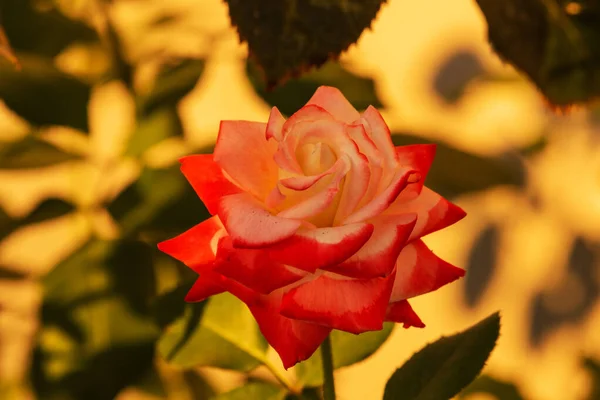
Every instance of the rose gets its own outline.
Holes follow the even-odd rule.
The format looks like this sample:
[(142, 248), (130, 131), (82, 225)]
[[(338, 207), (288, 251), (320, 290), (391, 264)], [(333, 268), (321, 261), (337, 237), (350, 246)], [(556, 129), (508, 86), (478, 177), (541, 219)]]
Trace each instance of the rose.
[(307, 104), (286, 121), (276, 108), (272, 110), (267, 124), (247, 121), (222, 121), (214, 154), (189, 156), (182, 159), (182, 171), (213, 216), (180, 235), (159, 244), (161, 250), (184, 263), (198, 273), (199, 277), (186, 297), (186, 301), (201, 301), (214, 294), (229, 291), (248, 305), (267, 341), (279, 354), (286, 368), (310, 357), (333, 328), (355, 333), (382, 329), (383, 321), (403, 322), (404, 326), (424, 327), (406, 299), (432, 291), (464, 275), (464, 271), (445, 262), (433, 254), (421, 240), (422, 236), (452, 224), (465, 216), (464, 211), (422, 185), (435, 153), (435, 145), (393, 146), (387, 124), (373, 106), (360, 115), (336, 88), (320, 87)]

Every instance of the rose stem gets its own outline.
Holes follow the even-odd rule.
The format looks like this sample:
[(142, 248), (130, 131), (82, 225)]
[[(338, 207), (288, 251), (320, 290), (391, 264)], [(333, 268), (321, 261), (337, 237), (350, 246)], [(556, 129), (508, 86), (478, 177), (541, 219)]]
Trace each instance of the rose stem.
[(321, 346), (322, 363), (323, 367), (324, 383), (324, 400), (335, 400), (336, 398), (334, 380), (333, 371), (334, 373), (333, 362), (332, 348), (330, 336), (327, 337)]

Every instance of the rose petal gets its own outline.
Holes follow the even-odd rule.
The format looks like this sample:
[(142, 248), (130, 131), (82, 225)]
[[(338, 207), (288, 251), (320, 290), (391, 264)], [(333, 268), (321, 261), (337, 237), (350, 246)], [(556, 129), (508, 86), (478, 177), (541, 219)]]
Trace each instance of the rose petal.
[(401, 198), (394, 202), (385, 212), (386, 215), (409, 213), (417, 213), (418, 217), (417, 222), (409, 240), (413, 240), (449, 226), (464, 218), (466, 214), (461, 208), (450, 202), (428, 188), (424, 187), (419, 196), (413, 200), (404, 203)]
[(317, 323), (332, 328), (358, 334), (363, 332), (382, 329), (385, 315), (394, 279), (393, 272), (389, 277), (364, 280), (356, 279), (338, 279), (328, 276), (322, 275), (316, 279), (294, 288), (284, 294), (281, 309), (281, 314), (287, 317)]
[(406, 328), (413, 327), (424, 328), (425, 325), (414, 311), (408, 301), (402, 300), (397, 302), (391, 303), (388, 306), (385, 319), (386, 321), (398, 323), (403, 323), (403, 327)]
[(283, 134), (283, 126), (286, 121), (282, 114), (278, 111), (277, 107), (273, 107), (271, 110), (268, 121), (266, 129), (266, 139), (274, 138), (278, 142), (282, 140)]
[(249, 306), (249, 308), (257, 322), (262, 333), (270, 345), (274, 348), (281, 358), (284, 368), (288, 369), (297, 363), (306, 360), (315, 352), (331, 331), (331, 329), (319, 325), (287, 318), (278, 313), (281, 297), (280, 293), (269, 296), (269, 300)]
[(219, 242), (216, 264), (214, 271), (221, 274), (226, 277), (232, 279), (249, 288), (257, 292), (264, 294), (268, 294), (277, 289), (284, 287), (301, 279), (306, 275), (303, 271), (295, 270), (279, 262), (272, 260), (266, 251), (262, 250), (246, 249), (234, 249), (232, 242), (228, 237)]
[(195, 191), (212, 215), (216, 214), (220, 199), (224, 196), (241, 192), (241, 189), (231, 182), (224, 176), (221, 168), (214, 160), (212, 154), (203, 154), (201, 155), (195, 155), (184, 157), (180, 159), (181, 167), (181, 171), (190, 183)]
[(266, 125), (262, 123), (243, 121), (222, 121), (214, 153), (214, 159), (219, 165), (232, 179), (236, 184), (259, 199), (264, 200), (277, 181), (278, 170), (273, 158), (277, 148), (277, 142), (273, 140), (269, 141), (265, 140)]
[(344, 223), (351, 223), (363, 221), (378, 215), (387, 209), (396, 199), (409, 182), (414, 182), (421, 178), (419, 176), (413, 169), (402, 167), (397, 170), (391, 183), (388, 187), (360, 209), (352, 214), (344, 220)]
[(433, 162), (435, 155), (437, 146), (434, 144), (417, 144), (413, 145), (399, 146), (395, 147), (398, 163), (401, 165), (409, 166), (418, 171), (424, 180), (428, 173)]
[(368, 124), (368, 132), (370, 132), (372, 138), (378, 149), (381, 153), (386, 166), (393, 168), (397, 165), (397, 158), (390, 131), (385, 121), (377, 109), (370, 105), (361, 116)]
[(214, 261), (218, 241), (225, 233), (223, 225), (217, 215), (208, 219), (177, 236), (171, 239), (161, 242), (157, 246), (161, 251), (182, 262), (191, 268), (197, 270), (201, 270), (201, 267)]
[(390, 301), (394, 302), (424, 294), (439, 289), (439, 288), (464, 276), (465, 271), (450, 264), (438, 257), (420, 240), (416, 240), (404, 247), (399, 256), (396, 265), (396, 276)]
[(365, 155), (368, 160), (368, 164), (370, 169), (370, 179), (368, 187), (361, 200), (358, 204), (358, 207), (361, 207), (373, 198), (377, 192), (383, 175), (383, 165), (381, 159), (381, 154), (366, 131), (364, 125), (360, 123), (346, 126), (346, 129), (349, 136), (357, 145), (361, 153)]
[(256, 200), (246, 193), (241, 193), (224, 197), (221, 200), (219, 210), (219, 216), (231, 238), (235, 247), (246, 248), (253, 248), (262, 247), (279, 242), (288, 238), (294, 234), (301, 225), (301, 221), (278, 217), (273, 215), (262, 207)]
[(374, 225), (374, 230), (373, 234), (365, 245), (348, 259), (338, 264), (320, 267), (329, 271), (354, 278), (366, 279), (387, 276), (393, 271), (399, 254), (406, 242), (416, 222), (416, 214), (403, 214), (405, 215), (380, 217), (371, 221)]
[(209, 269), (205, 271), (201, 272), (193, 286), (186, 296), (185, 301), (190, 302), (197, 302), (202, 301), (209, 297), (226, 291), (232, 294), (248, 305), (253, 304), (260, 300), (260, 294), (241, 284)]
[(211, 276), (209, 273), (208, 277), (204, 272), (199, 278), (197, 278), (192, 287), (188, 292), (185, 298), (185, 301), (190, 303), (195, 302), (199, 302), (203, 301), (209, 297), (218, 294), (225, 292), (226, 290), (220, 282), (222, 278), (214, 279), (207, 279)]
[(339, 89), (333, 87), (321, 86), (316, 91), (306, 105), (315, 104), (325, 109), (338, 120), (347, 123), (351, 123), (356, 120), (359, 119), (360, 115), (352, 105), (345, 97)]
[(289, 189), (298, 191), (302, 191), (308, 189), (314, 185), (324, 177), (328, 175), (332, 175), (337, 171), (343, 168), (343, 163), (345, 162), (343, 158), (339, 158), (332, 166), (325, 171), (317, 175), (305, 176), (296, 176), (285, 178), (280, 180), (281, 185)]
[(366, 223), (359, 223), (343, 226), (312, 229), (301, 229), (288, 239), (266, 249), (272, 257), (280, 262), (312, 273), (321, 268), (342, 262), (360, 249), (369, 239), (373, 232), (373, 225)]

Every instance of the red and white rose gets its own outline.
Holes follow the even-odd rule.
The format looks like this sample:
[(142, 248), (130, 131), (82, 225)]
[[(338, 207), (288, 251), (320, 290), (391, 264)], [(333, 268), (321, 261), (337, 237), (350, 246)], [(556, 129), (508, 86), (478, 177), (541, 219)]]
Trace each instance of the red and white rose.
[(424, 325), (406, 300), (432, 291), (464, 275), (464, 271), (438, 258), (421, 240), (422, 236), (451, 225), (465, 216), (464, 211), (423, 185), (435, 153), (435, 145), (393, 146), (387, 124), (373, 106), (360, 115), (336, 88), (320, 87), (306, 105), (287, 120), (273, 107), (267, 124), (247, 121), (222, 121), (214, 154), (189, 156), (182, 159), (182, 171), (213, 216), (180, 235), (159, 244), (159, 248), (196, 271), (199, 277), (185, 299), (191, 303), (228, 290), (248, 305), (266, 339), (279, 354), (286, 369), (310, 357), (333, 328), (355, 334), (381, 329), (384, 321), (403, 323), (405, 327)]

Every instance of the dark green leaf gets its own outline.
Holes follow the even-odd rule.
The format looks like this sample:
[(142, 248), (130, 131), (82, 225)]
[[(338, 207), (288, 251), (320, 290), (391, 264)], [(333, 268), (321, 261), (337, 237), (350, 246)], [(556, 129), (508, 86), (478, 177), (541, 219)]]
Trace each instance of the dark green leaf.
[(133, 382), (131, 386), (140, 391), (162, 399), (163, 398), (167, 398), (167, 392), (164, 384), (162, 380), (159, 372), (156, 367), (152, 367), (154, 368), (149, 369), (146, 374), (142, 375), (138, 380)]
[(226, 0), (229, 6), (229, 13), (232, 22), (237, 28), (241, 40), (248, 43), (250, 54), (262, 69), (268, 86), (271, 87), (285, 79), (299, 74), (314, 66), (320, 66), (330, 59), (335, 58), (352, 44), (356, 42), (364, 29), (370, 26), (384, 0), (317, 0), (307, 1), (285, 0), (274, 2), (267, 2), (260, 0)]
[[(193, 306), (188, 307), (184, 318), (179, 319), (165, 331), (158, 343), (158, 349), (161, 355), (172, 363), (184, 368), (189, 368), (197, 366), (210, 366), (245, 371), (252, 369), (264, 362), (266, 355), (267, 343), (262, 336), (252, 315), (245, 305), (227, 292), (210, 298), (199, 319), (197, 313), (193, 314)], [(193, 331), (189, 332), (192, 325)]]
[(90, 94), (90, 87), (82, 82), (69, 75), (62, 73), (54, 67), (51, 60), (18, 54), (23, 68), (19, 72), (10, 65), (0, 64), (0, 99), (4, 100), (8, 107), (29, 122), (35, 125), (66, 125), (87, 133), (88, 129), (87, 107)]
[[(357, 335), (335, 330), (331, 333), (334, 368), (339, 368), (351, 365), (361, 361), (372, 355), (387, 339), (392, 331), (394, 324), (386, 323), (381, 331), (373, 331)], [(323, 383), (322, 360), (320, 351), (316, 351), (309, 359), (301, 363), (296, 366), (296, 373), (299, 381), (306, 386), (321, 386)]]
[(479, 374), (495, 345), (499, 335), (500, 327), (500, 314), (495, 313), (467, 330), (449, 337), (444, 337), (435, 342), (428, 345), (410, 358), (407, 362), (392, 375), (385, 388), (384, 400), (430, 400), (449, 399), (457, 394)]
[(252, 381), (247, 383), (243, 386), (215, 397), (212, 399), (217, 400), (283, 400), (286, 395), (286, 390), (280, 387), (264, 381)]
[(152, 146), (169, 137), (182, 134), (182, 127), (176, 111), (174, 108), (165, 107), (157, 110), (148, 116), (140, 120), (137, 128), (131, 137), (125, 155), (138, 158)]
[(64, 151), (47, 142), (30, 135), (21, 140), (14, 142), (0, 142), (0, 169), (20, 169), (44, 167), (75, 159), (79, 158), (78, 156)]
[(512, 383), (501, 381), (489, 376), (485, 375), (479, 377), (464, 389), (461, 393), (460, 398), (469, 398), (469, 395), (477, 393), (487, 393), (491, 394), (500, 400), (525, 400), (516, 386)]
[(497, 226), (490, 225), (479, 234), (469, 253), (467, 272), (464, 282), (464, 291), (468, 307), (474, 307), (478, 304), (492, 280), (496, 267), (499, 249), (500, 232)]
[(322, 388), (306, 387), (308, 388), (304, 388), (300, 394), (289, 394), (284, 400), (323, 400), (323, 392)]
[(594, 400), (600, 398), (600, 364), (598, 361), (588, 357), (583, 358), (583, 365), (592, 378), (592, 384), (587, 399), (590, 400)]
[(18, 52), (26, 52), (53, 58), (72, 43), (85, 41), (86, 42), (97, 40), (97, 34), (93, 29), (83, 23), (70, 19), (53, 8), (37, 6), (37, 2), (30, 0), (3, 0), (0, 5), (0, 22), (4, 26), (6, 34), (14, 49)]
[(204, 60), (194, 60), (190, 59), (184, 61), (179, 65), (173, 68), (165, 68), (157, 78), (153, 90), (149, 93), (138, 100), (139, 104), (139, 108), (143, 114), (149, 114), (158, 108), (166, 106), (173, 107), (186, 95), (193, 89), (201, 76), (204, 69)]
[[(499, 185), (510, 185), (520, 187), (524, 186), (526, 176), (523, 161), (518, 156), (508, 155), (501, 157), (484, 157), (464, 152), (443, 143), (437, 143), (437, 150), (435, 159), (425, 182), (427, 186), (446, 197), (452, 197), (466, 193), (484, 190)], [(429, 143), (427, 140), (413, 136), (395, 133), (392, 138), (395, 145), (405, 145), (419, 143)]]
[(172, 323), (177, 319), (184, 316), (185, 308), (186, 304), (184, 300), (186, 295), (192, 287), (194, 280), (182, 284), (158, 297), (154, 302), (152, 306), (152, 313), (158, 325), (163, 328)]
[[(562, 106), (589, 101), (600, 96), (600, 6), (598, 2), (589, 0), (576, 2), (561, 0), (540, 1), (536, 0), (512, 0), (508, 1), (476, 0), (487, 20), (489, 40), (496, 52), (505, 60), (526, 74), (537, 86), (552, 104)], [(569, 5), (580, 5), (574, 8)]]
[(356, 109), (363, 110), (370, 105), (377, 107), (381, 106), (375, 91), (374, 82), (370, 79), (357, 76), (344, 69), (339, 63), (329, 62), (320, 68), (298, 78), (292, 79), (272, 90), (267, 90), (259, 75), (258, 71), (251, 63), (247, 65), (248, 76), (258, 94), (271, 106), (276, 106), (283, 114), (291, 115), (301, 108), (310, 98), (319, 86), (332, 86), (341, 90), (345, 96)]

